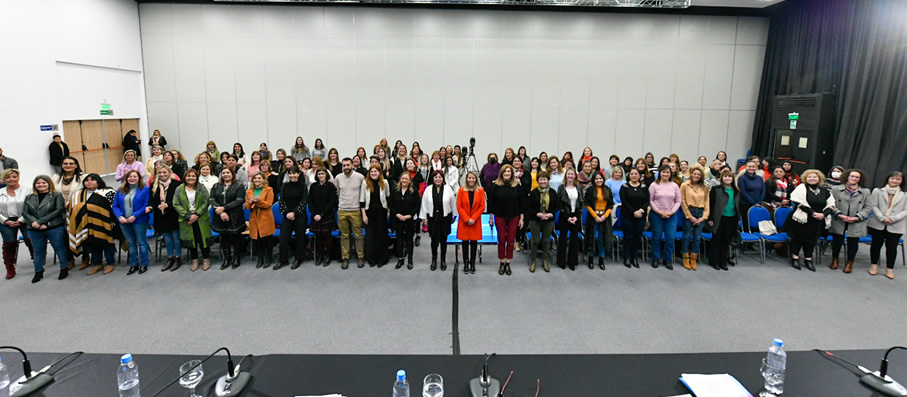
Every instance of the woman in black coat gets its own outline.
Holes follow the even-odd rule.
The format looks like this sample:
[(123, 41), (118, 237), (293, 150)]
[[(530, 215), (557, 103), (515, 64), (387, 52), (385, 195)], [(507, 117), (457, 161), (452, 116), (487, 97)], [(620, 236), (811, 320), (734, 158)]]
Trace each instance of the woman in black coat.
[(740, 194), (735, 184), (735, 178), (732, 171), (726, 168), (722, 170), (719, 179), (721, 184), (710, 189), (709, 196), (710, 203), (708, 224), (712, 229), (712, 240), (709, 246), (709, 263), (717, 270), (728, 270), (728, 256), (731, 240), (737, 233), (737, 227), (740, 211)]
[(790, 239), (789, 243), (792, 267), (801, 270), (798, 253), (803, 248), (804, 264), (810, 271), (815, 271), (812, 256), (819, 235), (830, 226), (835, 209), (835, 201), (828, 187), (824, 185), (825, 179), (824, 174), (817, 170), (811, 169), (803, 172), (801, 176), (802, 183), (791, 193), (791, 203), (795, 209), (784, 224), (784, 228), (788, 233)]
[(123, 138), (122, 142), (124, 153), (129, 150), (133, 150), (137, 153), (141, 154), (141, 148), (140, 146), (141, 140), (139, 139), (135, 130), (130, 130)]
[(246, 228), (245, 218), (243, 208), (246, 190), (244, 185), (236, 180), (236, 173), (230, 167), (224, 167), (220, 174), (220, 181), (214, 185), (211, 191), (209, 202), (214, 213), (211, 219), (211, 228), (222, 236), (220, 242), (224, 258), (221, 268), (223, 270), (231, 266), (235, 268), (239, 267), (243, 241), (242, 233)]
[(558, 228), (560, 235), (558, 240), (557, 263), (564, 270), (567, 266), (574, 271), (578, 261), (579, 243), (579, 236), (582, 226), (581, 216), (585, 204), (582, 190), (578, 184), (577, 173), (573, 167), (564, 172), (564, 183), (558, 187), (558, 192), (560, 212), (558, 216)]
[(156, 177), (149, 200), (149, 205), (154, 211), (153, 227), (155, 232), (163, 236), (167, 250), (168, 259), (161, 271), (176, 271), (181, 265), (181, 250), (179, 228), (179, 215), (173, 205), (173, 198), (181, 182), (173, 178), (172, 171), (167, 167), (158, 167)]
[[(308, 191), (305, 180), (298, 167), (294, 166), (287, 171), (288, 179), (287, 183), (282, 184), (282, 190), (278, 201), (280, 210), (283, 220), (280, 226), (279, 247), (279, 257), (278, 264), (273, 268), (276, 270), (289, 265), (289, 255), (291, 238), (295, 231), (296, 240), (294, 256), (295, 260), (290, 269), (294, 270), (299, 268), (304, 260), (307, 218), (306, 206)], [(269, 177), (269, 187), (271, 177)]]
[(411, 173), (403, 171), (399, 176), (398, 183), (391, 193), (390, 200), (390, 216), (393, 229), (396, 235), (396, 248), (398, 261), (395, 268), (400, 269), (404, 263), (404, 256), (407, 260), (407, 269), (413, 269), (413, 242), (414, 232), (417, 225), (416, 219), (420, 209), (421, 201), (418, 188), (413, 186)]
[(315, 170), (315, 180), (309, 187), (308, 201), (307, 205), (312, 216), (310, 229), (315, 235), (315, 266), (330, 266), (333, 240), (331, 235), (333, 230), (336, 226), (335, 213), (338, 207), (338, 195), (336, 185), (328, 181), (328, 172), (326, 168), (320, 167)]

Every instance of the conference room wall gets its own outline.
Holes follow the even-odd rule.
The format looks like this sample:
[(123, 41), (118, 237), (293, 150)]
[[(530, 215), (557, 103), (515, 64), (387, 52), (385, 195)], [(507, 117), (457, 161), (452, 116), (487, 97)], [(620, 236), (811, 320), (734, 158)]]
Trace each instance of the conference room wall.
[(247, 147), (266, 141), (273, 148), (288, 147), (298, 134), (310, 144), (317, 136), (346, 156), (358, 146), (373, 146), (382, 137), (420, 142), (425, 149), (445, 144), (466, 144), (475, 135), (480, 165), (488, 152), (525, 145), (533, 155), (543, 150), (557, 154), (591, 145), (598, 154), (642, 155), (647, 150), (663, 156), (675, 151), (686, 159), (727, 149), (731, 157), (743, 156), (749, 145), (767, 35), (768, 19), (752, 17), (554, 12), (189, 4), (140, 4), (140, 14), (150, 123), (190, 153), (201, 150), (208, 139), (217, 141), (222, 149), (239, 140)]
[[(0, 6), (0, 32), (3, 60), (0, 64), (0, 145), (6, 155), (18, 161), (25, 181), (29, 184), (36, 175), (50, 173), (48, 146), (52, 139), (52, 132), (40, 132), (40, 125), (58, 124), (62, 135), (62, 120), (139, 118), (143, 134), (146, 130), (144, 85), (142, 76), (141, 39), (139, 28), (138, 5), (132, 0), (47, 0), (39, 1), (3, 2)], [(113, 117), (99, 116), (100, 104), (106, 98), (116, 112)]]

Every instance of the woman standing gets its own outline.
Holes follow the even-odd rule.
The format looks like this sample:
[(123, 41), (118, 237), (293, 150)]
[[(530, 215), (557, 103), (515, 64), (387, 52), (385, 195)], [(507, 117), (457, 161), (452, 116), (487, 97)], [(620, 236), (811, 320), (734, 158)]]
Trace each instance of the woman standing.
[(189, 168), (187, 161), (181, 152), (177, 150), (171, 150), (170, 152), (173, 159), (171, 167), (173, 171), (176, 175), (180, 181), (185, 173)]
[(392, 180), (397, 181), (402, 173), (406, 170), (406, 162), (409, 158), (407, 154), (406, 146), (401, 143), (395, 147), (395, 156), (392, 163), (390, 175), (391, 173)]
[(556, 191), (559, 191), (560, 186), (563, 184), (565, 176), (560, 166), (560, 162), (556, 156), (551, 156), (547, 162), (547, 166), (546, 170), (549, 175), (549, 186)]
[(541, 169), (547, 172), (548, 171), (547, 166), (548, 168), (548, 154), (544, 151), (539, 154), (538, 158), (540, 162), (540, 165)]
[(709, 194), (709, 188), (705, 183), (702, 169), (697, 163), (689, 172), (691, 178), (680, 186), (681, 198), (681, 206), (684, 215), (683, 224), (683, 239), (681, 243), (681, 250), (684, 268), (691, 270), (697, 270), (702, 230), (710, 215)]
[(389, 184), (385, 179), (379, 166), (370, 166), (368, 176), (360, 187), (360, 194), (359, 199), (362, 216), (366, 231), (365, 242), (365, 257), (371, 267), (376, 266), (380, 267), (387, 263), (388, 258), (386, 254), (388, 245), (387, 238), (389, 210), (388, 201), (390, 194)]
[(138, 136), (136, 130), (129, 130), (123, 138), (121, 142), (125, 152), (126, 151), (131, 150), (137, 153), (141, 151), (141, 141)]
[(621, 204), (620, 192), (625, 182), (623, 167), (617, 166), (612, 169), (611, 176), (605, 183), (607, 187), (611, 190), (612, 194), (615, 204)]
[(868, 226), (872, 239), (870, 254), (871, 262), (869, 273), (873, 275), (877, 274), (878, 265), (882, 246), (886, 246), (886, 276), (890, 279), (894, 278), (893, 270), (897, 254), (896, 249), (901, 238), (907, 229), (907, 196), (904, 191), (904, 175), (897, 170), (889, 174), (886, 185), (874, 190), (871, 199), (873, 215), (868, 222)]
[(199, 173), (194, 170), (188, 170), (184, 177), (184, 183), (178, 186), (173, 200), (175, 209), (179, 217), (179, 233), (182, 245), (188, 248), (191, 260), (191, 272), (198, 271), (199, 263), (198, 250), (201, 249), (202, 267), (203, 271), (207, 271), (210, 267), (210, 246), (212, 242), (212, 237), (209, 210), (209, 193), (205, 186), (199, 183)]
[[(557, 263), (564, 270), (567, 266), (573, 271), (578, 262), (579, 236), (582, 226), (581, 218), (582, 212), (585, 206), (583, 194), (577, 184), (576, 171), (569, 168), (563, 175), (564, 182), (558, 189), (559, 204), (560, 212), (558, 218), (560, 235), (558, 241)], [(557, 157), (552, 157), (553, 161), (549, 161), (549, 167), (556, 169)]]
[(256, 268), (268, 268), (273, 261), (271, 236), (275, 233), (276, 228), (273, 213), (271, 208), (274, 202), (274, 190), (268, 186), (267, 180), (264, 174), (260, 173), (252, 177), (250, 186), (245, 195), (245, 208), (251, 211), (249, 223), (249, 235), (252, 240), (253, 248), (258, 257)]
[(163, 160), (163, 155), (164, 151), (162, 147), (158, 146), (155, 146), (151, 148), (152, 155), (146, 160), (145, 164), (146, 174), (149, 178), (155, 174), (155, 170), (154, 167), (156, 162)]
[(386, 151), (384, 147), (378, 147), (376, 150), (381, 173), (384, 175), (385, 179), (388, 179), (390, 175), (391, 163)]
[(673, 270), (674, 238), (677, 228), (677, 219), (674, 215), (681, 205), (681, 196), (679, 186), (673, 182), (673, 175), (670, 166), (660, 166), (659, 171), (659, 176), (655, 183), (649, 186), (651, 210), (649, 216), (652, 234), (652, 267), (657, 268), (661, 263), (669, 270)]
[(800, 175), (796, 173), (793, 169), (793, 165), (790, 161), (784, 160), (781, 165), (786, 175), (788, 181), (792, 183), (795, 187), (801, 183)]
[(262, 156), (259, 151), (253, 151), (250, 156), (250, 162), (246, 167), (246, 171), (250, 181), (253, 177), (253, 176), (259, 173), (259, 169), (262, 163), (263, 163)]
[(214, 186), (218, 181), (218, 179), (213, 172), (211, 164), (207, 164), (199, 167), (199, 184), (203, 185), (210, 194)]
[(872, 213), (871, 191), (863, 186), (865, 175), (862, 170), (852, 169), (845, 172), (845, 184), (832, 187), (831, 193), (835, 200), (835, 209), (829, 233), (832, 235), (832, 261), (830, 268), (835, 271), (838, 267), (840, 250), (846, 237), (847, 243), (847, 261), (843, 269), (844, 273), (851, 273), (858, 249), (859, 239), (867, 235), (867, 226), (866, 221)]
[[(842, 166), (834, 165), (830, 171), (827, 179), (825, 179), (824, 186), (829, 188), (832, 186), (836, 186), (842, 184), (841, 179), (843, 175), (844, 169)], [(805, 181), (805, 170), (803, 178)]]
[(236, 181), (236, 173), (231, 167), (224, 167), (221, 171), (220, 181), (213, 187), (210, 194), (209, 205), (214, 208), (214, 216), (211, 222), (212, 229), (221, 235), (220, 242), (224, 259), (221, 270), (226, 269), (232, 265), (234, 269), (240, 267), (241, 254), (243, 243), (242, 232), (246, 229), (243, 208), (245, 193), (245, 187)]
[(200, 171), (200, 168), (204, 165), (214, 164), (211, 159), (209, 154), (205, 151), (200, 153), (195, 156), (194, 161), (195, 164), (190, 168), (197, 170), (195, 171)]
[(482, 186), (491, 188), (499, 174), (501, 166), (498, 162), (496, 153), (490, 153), (487, 157), (487, 163), (483, 167), (480, 173), (480, 179)]
[(623, 172), (627, 180), (629, 180), (629, 173), (630, 169), (634, 168), (634, 161), (632, 157), (629, 156), (625, 158), (621, 164), (621, 168), (623, 169)]
[(453, 157), (447, 156), (445, 160), (445, 165), (444, 169), (445, 175), (445, 179), (448, 186), (455, 192), (459, 192), (459, 183), (460, 175), (459, 170), (456, 166)]
[(274, 190), (275, 195), (279, 195), (281, 193), (282, 185), (282, 179), (279, 174), (272, 170), (270, 162), (262, 162), (259, 167), (259, 170), (261, 174), (265, 175), (269, 186)]
[(162, 148), (165, 148), (167, 144), (166, 138), (161, 134), (160, 130), (155, 130), (149, 140), (148, 144), (150, 147), (159, 146)]
[(447, 239), (450, 232), (450, 226), (454, 220), (453, 212), (456, 208), (456, 194), (444, 182), (444, 171), (433, 171), (430, 178), (432, 183), (426, 190), (422, 197), (422, 203), (420, 209), (420, 217), (423, 221), (423, 227), (427, 227), (431, 240), (432, 261), (431, 266), (432, 271), (437, 269), (438, 249), (440, 245), (441, 265), (441, 271), (446, 270)]
[(593, 170), (593, 166), (591, 161), (587, 161), (582, 163), (582, 167), (578, 174), (578, 181), (581, 187), (584, 189), (592, 182)]
[(295, 142), (291, 151), (291, 157), (295, 158), (299, 162), (307, 158), (311, 158), (312, 154), (309, 148), (305, 145), (302, 137), (298, 136), (295, 140)]
[(551, 190), (548, 184), (548, 173), (540, 170), (537, 175), (538, 187), (532, 190), (529, 195), (527, 211), (530, 221), (530, 230), (532, 234), (530, 272), (535, 273), (537, 257), (540, 246), (542, 253), (542, 266), (545, 272), (551, 271), (548, 262), (550, 258), (550, 243), (554, 228), (554, 215), (559, 209), (560, 200), (555, 191)]
[(128, 244), (128, 262), (130, 267), (126, 275), (131, 275), (137, 271), (141, 274), (145, 273), (149, 264), (149, 248), (146, 235), (150, 218), (148, 214), (150, 210), (149, 203), (150, 189), (145, 187), (140, 173), (134, 170), (126, 173), (122, 186), (117, 192), (112, 206), (113, 212), (119, 223)]
[(157, 171), (157, 179), (153, 185), (149, 203), (154, 211), (153, 227), (157, 233), (163, 236), (168, 254), (168, 259), (161, 271), (176, 271), (181, 265), (181, 256), (180, 234), (178, 217), (179, 215), (173, 205), (174, 196), (181, 182), (172, 178), (172, 173), (168, 167), (159, 167)]
[[(88, 174), (83, 181), (83, 189), (72, 197), (71, 204), (72, 209), (69, 223), (70, 249), (76, 254), (81, 253), (81, 249), (87, 249), (90, 253), (92, 268), (87, 274), (92, 275), (102, 270), (104, 274), (110, 274), (114, 269), (116, 249), (115, 242), (118, 236), (117, 223), (112, 207), (116, 194), (114, 190), (108, 188), (101, 177), (96, 174)], [(102, 266), (102, 254), (106, 259), (107, 266)]]
[(115, 179), (118, 182), (123, 182), (127, 172), (134, 170), (139, 172), (141, 177), (145, 177), (145, 170), (144, 165), (136, 160), (137, 156), (136, 151), (132, 150), (128, 150), (124, 153), (123, 162), (118, 165), (116, 170)]
[(326, 158), (327, 154), (327, 149), (320, 138), (316, 138), (313, 149), (311, 153), (311, 157), (317, 156), (322, 158), (322, 159)]
[(333, 175), (340, 175), (342, 172), (342, 165), (339, 156), (339, 154), (336, 148), (331, 148), (328, 153), (325, 165), (330, 170)]
[(513, 165), (502, 165), (498, 177), (488, 189), (488, 206), (489, 212), (492, 216), (489, 220), (489, 226), (496, 227), (498, 235), (498, 257), (500, 261), (499, 275), (511, 275), (510, 262), (512, 261), (516, 235), (519, 228), (523, 226), (525, 203), (526, 197), (515, 175)]
[(481, 216), (486, 207), (485, 196), (485, 190), (478, 184), (478, 176), (470, 170), (466, 176), (464, 185), (457, 193), (456, 205), (458, 216), (457, 238), (463, 242), (464, 274), (475, 273), (475, 262), (477, 254), (478, 242), (482, 237), (482, 231)]
[[(62, 173), (52, 175), (51, 178), (56, 190), (60, 192), (64, 197), (66, 209), (65, 217), (68, 225), (71, 207), (70, 204), (72, 196), (82, 189), (82, 182), (83, 175), (77, 159), (67, 156), (62, 161)], [(74, 260), (73, 253), (67, 249), (68, 263), (68, 270), (74, 269)], [(89, 259), (88, 255), (84, 255), (83, 260), (80, 266), (80, 270), (87, 268), (89, 265)]]
[(391, 220), (393, 229), (397, 237), (396, 251), (398, 260), (395, 268), (400, 269), (404, 263), (404, 258), (407, 258), (407, 269), (413, 269), (413, 235), (416, 228), (416, 218), (419, 212), (421, 201), (418, 191), (413, 185), (411, 168), (413, 164), (412, 159), (407, 158), (405, 163), (411, 170), (401, 173), (397, 184), (390, 197)]
[(331, 261), (333, 239), (331, 234), (336, 225), (335, 216), (338, 206), (338, 197), (336, 185), (327, 181), (329, 173), (325, 168), (321, 167), (315, 170), (315, 180), (310, 186), (307, 202), (312, 218), (311, 230), (315, 235), (315, 266), (322, 266), (327, 267)]
[(3, 241), (2, 252), (5, 266), (7, 270), (7, 279), (12, 279), (16, 275), (15, 268), (17, 261), (19, 244), (16, 237), (21, 234), (29, 250), (30, 256), (34, 258), (33, 246), (27, 231), (27, 224), (22, 217), (23, 213), (25, 200), (32, 192), (30, 188), (20, 184), (20, 172), (15, 169), (8, 169), (2, 172), (3, 181), (7, 184), (5, 188), (0, 189), (0, 233)]
[(738, 177), (737, 182), (740, 192), (741, 203), (740, 213), (742, 218), (743, 228), (746, 232), (751, 230), (748, 222), (748, 212), (751, 207), (762, 202), (765, 196), (765, 180), (756, 173), (759, 165), (755, 160), (750, 160), (745, 167), (745, 172)]
[(295, 260), (290, 270), (298, 269), (305, 259), (307, 215), (306, 210), (306, 204), (308, 197), (308, 189), (300, 170), (296, 167), (292, 167), (286, 172), (290, 180), (282, 186), (282, 192), (279, 197), (279, 209), (283, 217), (279, 239), (279, 253), (278, 264), (273, 268), (276, 270), (289, 265), (289, 257), (291, 238), (294, 234), (296, 238), (294, 256)]
[(716, 160), (720, 161), (722, 166), (727, 165), (727, 156), (726, 152), (722, 151), (719, 151), (716, 155)]
[(813, 250), (821, 232), (829, 227), (831, 223), (831, 217), (835, 210), (835, 199), (831, 194), (829, 189), (823, 186), (825, 177), (819, 170), (811, 169), (803, 172), (803, 183), (795, 188), (791, 196), (791, 201), (796, 209), (784, 225), (791, 239), (790, 244), (791, 263), (795, 269), (800, 270), (799, 251), (803, 247), (804, 265), (811, 271), (816, 271), (812, 261)]
[(539, 187), (537, 177), (539, 172), (542, 171), (540, 164), (539, 159), (534, 157), (534, 158), (530, 159), (529, 163), (529, 167), (527, 171), (531, 177), (531, 183), (530, 192)]
[(732, 238), (736, 235), (739, 218), (740, 198), (739, 191), (736, 187), (734, 173), (728, 168), (721, 171), (718, 177), (721, 184), (712, 188), (709, 193), (709, 203), (710, 207), (708, 223), (712, 229), (713, 238), (709, 248), (709, 262), (714, 269), (727, 271), (729, 249)]
[(221, 153), (218, 149), (214, 141), (208, 141), (206, 145), (206, 151), (209, 157), (210, 161), (214, 163), (218, 163), (218, 162), (221, 157)]
[(270, 161), (270, 166), (273, 172), (282, 175), (286, 173), (288, 168), (285, 167), (287, 155), (285, 149), (278, 149), (275, 153), (275, 159)]
[(29, 194), (25, 199), (23, 210), (23, 219), (28, 228), (29, 237), (35, 244), (34, 260), (35, 274), (31, 283), (38, 283), (43, 277), (47, 245), (49, 241), (60, 263), (60, 273), (58, 279), (63, 280), (68, 276), (67, 257), (67, 239), (64, 220), (65, 202), (61, 193), (55, 191), (51, 178), (45, 175), (39, 175), (33, 182), (33, 194)]
[(272, 154), (268, 148), (268, 147), (267, 143), (262, 142), (260, 145), (258, 152), (260, 153), (262, 161), (265, 162), (270, 162), (272, 158)]
[(777, 208), (790, 206), (790, 195), (796, 186), (790, 182), (781, 166), (775, 166), (770, 178), (765, 183), (765, 188), (766, 194), (764, 200), (768, 207), (775, 211)]
[(622, 187), (620, 191), (621, 202), (620, 213), (622, 227), (624, 234), (623, 244), (624, 248), (624, 265), (629, 268), (630, 266), (639, 267), (637, 257), (640, 250), (642, 234), (646, 224), (646, 214), (649, 208), (650, 199), (648, 186), (642, 181), (640, 169), (631, 168), (629, 172), (629, 180)]
[(685, 159), (679, 163), (680, 170), (679, 168), (679, 177), (681, 184), (690, 180), (691, 179), (690, 174), (690, 168), (689, 164)]
[(249, 162), (249, 159), (244, 151), (242, 144), (236, 142), (233, 146), (232, 154), (236, 155), (237, 160), (237, 164), (244, 169)]
[(614, 198), (612, 190), (606, 184), (604, 175), (599, 171), (592, 175), (592, 182), (586, 190), (584, 196), (585, 208), (587, 212), (587, 218), (585, 228), (586, 249), (589, 269), (593, 269), (593, 258), (597, 247), (598, 253), (598, 264), (601, 270), (605, 270), (604, 260), (606, 252), (606, 247), (611, 247), (612, 232), (611, 215), (614, 205)]
[(640, 181), (647, 186), (651, 186), (654, 182), (655, 178), (653, 174), (647, 164), (646, 160), (641, 158), (636, 160), (636, 168), (640, 174)]

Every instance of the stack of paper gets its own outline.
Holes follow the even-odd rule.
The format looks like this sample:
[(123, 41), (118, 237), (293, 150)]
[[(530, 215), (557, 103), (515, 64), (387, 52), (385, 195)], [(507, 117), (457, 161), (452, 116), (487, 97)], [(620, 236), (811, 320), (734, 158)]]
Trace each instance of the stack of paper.
[(739, 381), (729, 374), (681, 374), (680, 381), (697, 397), (753, 397), (742, 385)]

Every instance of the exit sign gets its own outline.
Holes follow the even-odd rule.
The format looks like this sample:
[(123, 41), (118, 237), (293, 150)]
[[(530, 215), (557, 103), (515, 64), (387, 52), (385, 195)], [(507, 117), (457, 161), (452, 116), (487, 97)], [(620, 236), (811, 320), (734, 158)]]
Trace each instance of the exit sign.
[(788, 114), (789, 118), (789, 120), (798, 120), (799, 117), (799, 113), (793, 112)]
[(100, 114), (101, 116), (108, 115), (113, 115), (113, 110), (100, 110)]
[(104, 110), (110, 110), (112, 105), (104, 103), (106, 104), (101, 104), (101, 109)]

